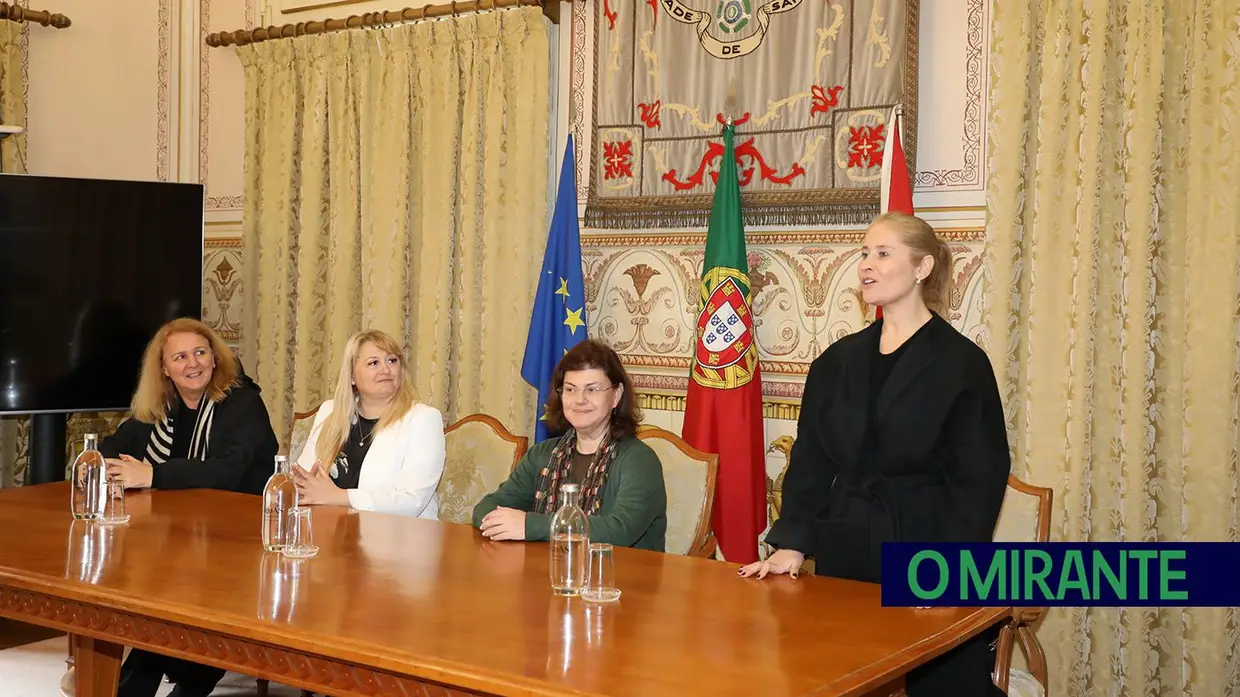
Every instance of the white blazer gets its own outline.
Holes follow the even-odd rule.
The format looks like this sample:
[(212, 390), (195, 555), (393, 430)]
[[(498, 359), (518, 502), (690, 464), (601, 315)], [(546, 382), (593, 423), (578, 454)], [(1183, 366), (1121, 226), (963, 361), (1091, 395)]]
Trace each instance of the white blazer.
[[(347, 490), (352, 508), (434, 519), (438, 520), (438, 498), (436, 492), (444, 467), (446, 450), (443, 419), (439, 410), (419, 402), (401, 419), (374, 436), (362, 464), (357, 489)], [(307, 471), (313, 467), (318, 436), (323, 423), (333, 410), (333, 400), (327, 399), (319, 408), (305, 444), (297, 460), (298, 466)]]

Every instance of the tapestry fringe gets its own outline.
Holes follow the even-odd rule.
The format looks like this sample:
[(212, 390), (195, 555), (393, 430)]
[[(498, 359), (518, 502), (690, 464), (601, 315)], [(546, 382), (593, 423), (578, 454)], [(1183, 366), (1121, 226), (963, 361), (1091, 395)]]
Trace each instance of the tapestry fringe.
[[(742, 208), (743, 221), (746, 227), (769, 226), (822, 226), (845, 225), (855, 227), (866, 227), (879, 213), (879, 205), (874, 203), (816, 206), (746, 206)], [(708, 227), (711, 209), (622, 210), (588, 205), (582, 221), (582, 227), (596, 229), (623, 229), (628, 230)]]

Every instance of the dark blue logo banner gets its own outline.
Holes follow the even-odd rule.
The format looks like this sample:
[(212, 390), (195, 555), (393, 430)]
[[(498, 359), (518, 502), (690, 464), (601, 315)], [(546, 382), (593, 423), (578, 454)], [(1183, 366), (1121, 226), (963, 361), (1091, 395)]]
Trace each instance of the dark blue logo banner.
[(1002, 543), (980, 544), (944, 543), (884, 543), (882, 550), (882, 602), (883, 606), (967, 606), (1225, 607), (1240, 606), (1240, 543)]

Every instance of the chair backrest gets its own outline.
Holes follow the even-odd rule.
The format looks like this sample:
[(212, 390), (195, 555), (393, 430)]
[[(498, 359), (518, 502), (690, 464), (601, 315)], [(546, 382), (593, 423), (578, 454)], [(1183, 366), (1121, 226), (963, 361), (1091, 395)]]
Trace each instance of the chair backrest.
[(309, 436), (313, 422), (319, 407), (306, 412), (296, 412), (289, 428), (289, 432), (283, 444), (282, 452), (288, 455), (290, 463), (296, 463)]
[(716, 543), (711, 532), (711, 524), (719, 458), (717, 454), (705, 453), (695, 449), (674, 433), (658, 427), (642, 425), (636, 436), (656, 452), (661, 462), (667, 495), (667, 522), (666, 553), (710, 558), (714, 555)]
[(1008, 486), (1000, 512), (993, 538), (995, 542), (1049, 542), (1053, 493), (1052, 489), (1028, 484), (1014, 475), (1009, 475)]
[(498, 488), (508, 477), (528, 448), (528, 437), (511, 434), (496, 418), (483, 414), (475, 414), (463, 418), (445, 429), (446, 449), (445, 467), (437, 491), (439, 498), (439, 519), (444, 522), (470, 523), (473, 510), (482, 497)]

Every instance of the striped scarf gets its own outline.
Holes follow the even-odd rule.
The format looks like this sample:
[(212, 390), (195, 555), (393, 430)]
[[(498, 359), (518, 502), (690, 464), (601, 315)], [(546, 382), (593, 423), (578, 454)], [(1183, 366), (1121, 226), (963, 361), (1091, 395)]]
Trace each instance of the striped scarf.
[[(147, 449), (143, 461), (149, 465), (162, 464), (170, 458), (174, 439), (175, 419), (171, 413), (155, 424), (150, 436)], [(193, 433), (187, 459), (205, 459), (207, 455), (214, 413), (215, 402), (209, 399), (203, 399), (196, 419), (193, 425)]]
[[(535, 495), (535, 513), (554, 514), (560, 502), (560, 484), (570, 479), (571, 467), (571, 454), (575, 451), (576, 431), (571, 429), (559, 439), (552, 452), (548, 463), (541, 471)], [(587, 515), (596, 515), (603, 499), (599, 494), (606, 481), (609, 471), (618, 453), (617, 443), (613, 441), (609, 432), (603, 439), (581, 483), (579, 505)]]

